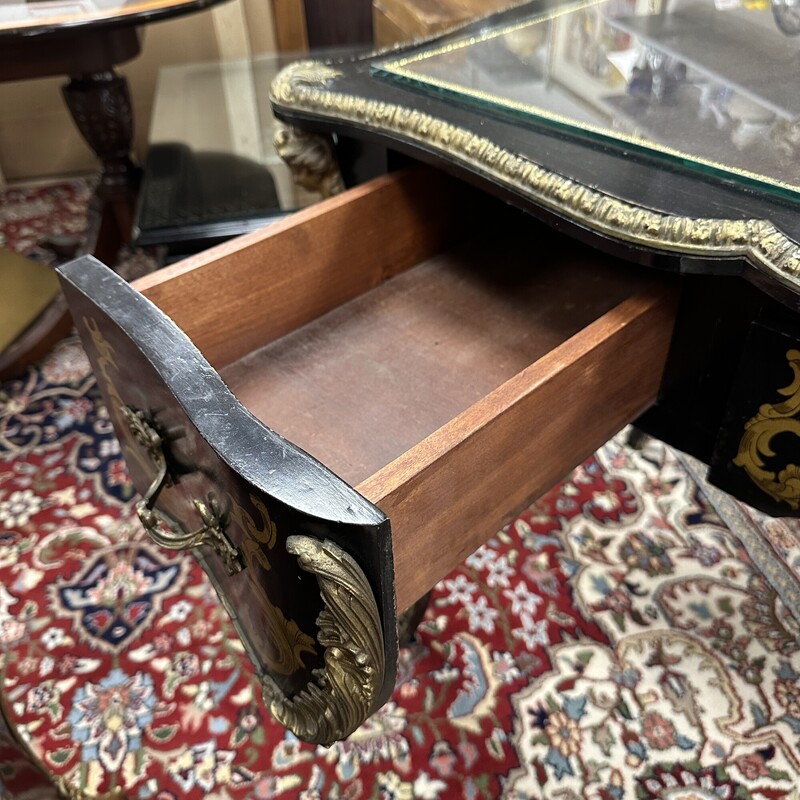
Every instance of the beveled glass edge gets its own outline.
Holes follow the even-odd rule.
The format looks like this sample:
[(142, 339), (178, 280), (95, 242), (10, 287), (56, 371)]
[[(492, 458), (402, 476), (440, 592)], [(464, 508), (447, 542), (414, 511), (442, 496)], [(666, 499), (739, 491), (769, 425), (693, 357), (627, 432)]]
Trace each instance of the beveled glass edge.
[(339, 68), (321, 62), (305, 61), (295, 63), (283, 69), (271, 86), (270, 101), (276, 108), (312, 116), (331, 122), (346, 122), (415, 143), (446, 155), (450, 160), (498, 182), (521, 196), (598, 234), (652, 250), (705, 259), (745, 258), (749, 264), (796, 294), (800, 294), (800, 246), (767, 219), (696, 218), (644, 208), (546, 169), (531, 159), (508, 151), (488, 139), (437, 117), (400, 105), (336, 91), (331, 86), (343, 73)]
[(608, 131), (599, 126), (581, 122), (533, 104), (525, 103), (435, 77), (422, 76), (410, 70), (409, 66), (429, 58), (445, 54), (517, 31), (529, 26), (555, 19), (577, 11), (606, 3), (610, 0), (581, 0), (528, 17), (524, 21), (485, 31), (396, 58), (373, 62), (370, 68), (374, 74), (397, 78), (422, 90), (438, 89), (457, 97), (473, 98), (482, 108), (503, 110), (527, 115), (533, 120), (545, 120), (545, 124), (576, 135), (589, 134), (596, 141), (619, 146), (627, 146), (645, 155), (661, 154), (669, 157), (668, 163), (680, 165), (696, 173), (739, 179), (746, 186), (763, 190), (793, 202), (800, 202), (800, 184), (788, 183), (766, 175), (697, 156), (681, 150), (657, 143), (651, 140), (617, 131)]

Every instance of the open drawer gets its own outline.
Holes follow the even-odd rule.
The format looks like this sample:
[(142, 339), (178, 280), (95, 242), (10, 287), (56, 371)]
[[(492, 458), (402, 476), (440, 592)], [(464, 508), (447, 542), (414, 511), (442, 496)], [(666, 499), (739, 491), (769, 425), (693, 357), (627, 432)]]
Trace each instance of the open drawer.
[(434, 171), (419, 169), (387, 176), (128, 285), (91, 257), (74, 261), (59, 270), (73, 317), (89, 354), (135, 485), (143, 497), (137, 509), (147, 532), (164, 547), (193, 549), (218, 590), (261, 677), (272, 713), (302, 739), (326, 744), (346, 736), (387, 699), (394, 685), (398, 612), (405, 610), (496, 531), (511, 514), (550, 486), (656, 399), (674, 322), (676, 288), (661, 277), (614, 261), (556, 234), (525, 215)]

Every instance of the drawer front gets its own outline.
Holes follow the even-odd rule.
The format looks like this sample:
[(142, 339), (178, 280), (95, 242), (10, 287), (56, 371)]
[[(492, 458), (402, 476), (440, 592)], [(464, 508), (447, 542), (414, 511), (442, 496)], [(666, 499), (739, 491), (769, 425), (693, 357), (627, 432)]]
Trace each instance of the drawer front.
[(711, 482), (743, 501), (773, 516), (800, 516), (800, 387), (800, 326), (783, 315), (771, 320), (766, 316), (751, 324), (721, 422), (711, 460), (709, 476)]
[(77, 327), (90, 358), (136, 488), (143, 498), (136, 509), (148, 534), (163, 547), (192, 550), (208, 574), (239, 633), (263, 683), (265, 699), (275, 717), (303, 740), (328, 744), (349, 734), (388, 698), (394, 683), (397, 651), (390, 528), (386, 516), (323, 466), (267, 428), (242, 407), (192, 343), (161, 311), (94, 258), (86, 257), (59, 268), (60, 278)]

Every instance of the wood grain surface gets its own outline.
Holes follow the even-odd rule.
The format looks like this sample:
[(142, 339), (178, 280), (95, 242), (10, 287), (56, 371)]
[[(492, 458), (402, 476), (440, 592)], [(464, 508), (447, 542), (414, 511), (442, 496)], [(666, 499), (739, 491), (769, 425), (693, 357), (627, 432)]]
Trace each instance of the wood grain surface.
[(627, 297), (644, 281), (636, 271), (614, 264), (569, 241), (539, 241), (534, 254), (528, 245), (542, 226), (512, 211), (482, 232), (408, 270), (364, 294), (222, 369), (221, 376), (241, 402), (269, 427), (316, 457), (351, 485), (363, 481)]
[(443, 249), (457, 231), (469, 226), (469, 198), (482, 202), (481, 194), (434, 170), (414, 170), (379, 178), (292, 215), (261, 230), (224, 243), (136, 281), (133, 285), (173, 319), (217, 369), (336, 307)]
[(541, 494), (655, 401), (662, 375), (675, 318), (675, 293), (666, 287), (656, 287), (632, 296), (481, 400), (356, 488), (383, 510), (391, 520), (397, 609), (407, 608), (494, 534), (513, 513)]

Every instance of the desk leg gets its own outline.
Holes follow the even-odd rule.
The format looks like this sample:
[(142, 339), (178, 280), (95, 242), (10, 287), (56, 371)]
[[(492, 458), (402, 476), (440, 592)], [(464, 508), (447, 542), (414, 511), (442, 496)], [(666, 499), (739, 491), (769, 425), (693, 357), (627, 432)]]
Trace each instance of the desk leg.
[(127, 80), (112, 69), (73, 76), (63, 90), (66, 102), (77, 128), (102, 163), (102, 174), (91, 209), (86, 241), (83, 250), (92, 253), (107, 264), (114, 265), (120, 246), (130, 243), (140, 171), (130, 157), (133, 138), (133, 114)]

